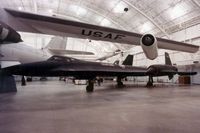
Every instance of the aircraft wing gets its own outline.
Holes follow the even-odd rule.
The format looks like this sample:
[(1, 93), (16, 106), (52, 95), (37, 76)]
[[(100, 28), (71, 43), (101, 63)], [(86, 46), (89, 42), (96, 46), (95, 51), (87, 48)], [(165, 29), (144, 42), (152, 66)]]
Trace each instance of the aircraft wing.
[(178, 75), (196, 75), (198, 73), (196, 72), (177, 72)]
[(183, 75), (195, 75), (198, 73), (196, 72), (191, 71), (189, 72), (185, 71), (181, 71), (167, 70), (162, 70), (158, 73), (161, 75), (173, 75), (171, 74), (176, 75), (174, 74)]
[[(86, 39), (97, 40), (114, 42), (135, 45), (140, 45), (140, 40), (142, 36), (142, 34), (134, 33), (132, 32), (115, 29), (89, 24), (67, 20), (62, 19), (50, 16), (46, 16), (30, 13), (15, 10), (9, 9), (0, 9), (0, 22), (6, 24), (10, 26), (14, 29), (18, 31), (27, 32), (55, 35), (73, 37)], [(158, 44), (158, 48), (181, 51), (185, 52), (189, 52), (193, 53), (198, 51), (199, 50), (199, 46), (194, 45), (175, 41), (161, 38), (157, 38)]]
[(96, 55), (92, 52), (80, 51), (75, 50), (77, 51), (73, 50), (70, 50), (60, 49), (47, 49), (52, 53), (54, 54), (52, 55), (64, 55), (68, 54), (73, 55), (71, 54), (76, 55)]

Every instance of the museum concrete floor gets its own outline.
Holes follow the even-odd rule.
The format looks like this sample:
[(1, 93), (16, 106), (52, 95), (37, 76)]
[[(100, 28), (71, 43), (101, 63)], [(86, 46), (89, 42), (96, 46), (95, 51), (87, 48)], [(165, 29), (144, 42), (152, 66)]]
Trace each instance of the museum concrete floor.
[(85, 85), (80, 85), (66, 84), (65, 82), (57, 81), (48, 81), (44, 82), (36, 82), (28, 83), (28, 86), (23, 87), (18, 84), (18, 92), (14, 93), (0, 94), (0, 133), (170, 133), (200, 133), (200, 86), (195, 85), (193, 86), (166, 85), (168, 86), (158, 85), (154, 88), (148, 89), (140, 85), (132, 85), (128, 84), (126, 88), (121, 89), (117, 89), (113, 83), (106, 83), (99, 87), (95, 86), (96, 89), (94, 93), (88, 94), (85, 91)]

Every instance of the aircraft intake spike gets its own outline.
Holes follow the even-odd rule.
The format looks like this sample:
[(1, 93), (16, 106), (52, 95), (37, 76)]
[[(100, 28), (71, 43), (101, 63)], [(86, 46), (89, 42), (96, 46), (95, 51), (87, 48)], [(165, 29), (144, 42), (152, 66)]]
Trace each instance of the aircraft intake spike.
[(0, 24), (0, 43), (5, 42), (10, 42), (17, 43), (22, 41), (20, 34), (13, 29), (9, 27), (6, 25), (4, 25)]
[(146, 75), (151, 76), (153, 76), (157, 75), (157, 69), (154, 67), (150, 66), (147, 70)]
[(140, 41), (140, 44), (147, 58), (152, 60), (156, 58), (158, 55), (157, 39), (151, 34), (147, 34), (143, 35)]
[(147, 34), (143, 36), (141, 42), (142, 40), (142, 43), (146, 46), (150, 46), (154, 44), (155, 40), (154, 36), (150, 34)]

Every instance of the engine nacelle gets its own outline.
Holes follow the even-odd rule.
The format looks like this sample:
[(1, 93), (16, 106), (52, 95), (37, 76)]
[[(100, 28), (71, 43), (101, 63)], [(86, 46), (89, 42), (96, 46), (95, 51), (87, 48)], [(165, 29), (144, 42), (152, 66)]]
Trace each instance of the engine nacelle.
[(157, 43), (157, 39), (151, 34), (146, 34), (144, 35), (143, 35), (140, 41), (140, 44), (142, 48), (144, 53), (145, 53), (145, 56), (149, 59), (153, 60), (154, 59), (158, 56)]
[(22, 40), (20, 34), (10, 27), (9, 26), (0, 24), (0, 43), (5, 42), (5, 41), (8, 42), (14, 42), (15, 43), (23, 41)]

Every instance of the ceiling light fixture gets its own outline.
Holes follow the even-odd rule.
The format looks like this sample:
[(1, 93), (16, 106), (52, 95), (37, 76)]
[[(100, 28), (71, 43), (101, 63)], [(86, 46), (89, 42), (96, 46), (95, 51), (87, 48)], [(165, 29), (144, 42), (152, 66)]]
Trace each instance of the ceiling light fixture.
[(105, 18), (101, 21), (100, 25), (103, 26), (108, 26), (112, 23), (107, 19)]
[(128, 11), (128, 5), (122, 1), (121, 1), (113, 8), (113, 12), (116, 13), (123, 13)]
[(186, 11), (185, 8), (184, 9), (181, 5), (177, 5), (175, 6), (171, 9), (169, 13), (170, 13), (171, 18), (174, 19), (180, 17), (185, 14)]
[(129, 10), (126, 6), (126, 8), (124, 8), (124, 12), (127, 12)]
[(149, 23), (147, 23), (149, 22), (145, 23), (142, 25), (141, 32), (143, 33), (147, 32), (151, 30), (151, 27)]
[(48, 10), (49, 13), (53, 13), (53, 10), (51, 9)]
[(22, 7), (18, 7), (18, 10), (22, 10)]
[(70, 8), (69, 9), (73, 12), (75, 12), (78, 16), (82, 16), (86, 14), (87, 12), (88, 11), (84, 8), (80, 6), (76, 5), (70, 5)]

